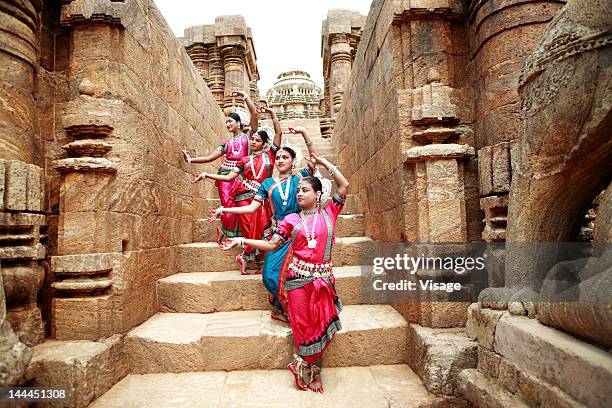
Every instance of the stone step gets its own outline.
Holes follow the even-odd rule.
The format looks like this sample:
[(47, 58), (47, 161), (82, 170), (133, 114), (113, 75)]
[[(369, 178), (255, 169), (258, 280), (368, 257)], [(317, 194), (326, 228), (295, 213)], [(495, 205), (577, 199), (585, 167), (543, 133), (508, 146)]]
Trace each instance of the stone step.
[[(189, 372), (198, 371), (269, 369), (285, 368), (293, 351), (294, 346), (289, 325), (270, 319), (270, 311), (254, 311), (222, 312), (206, 314), (184, 313), (159, 313), (129, 332), (125, 338), (124, 351), (133, 373)], [(340, 315), (343, 328), (336, 336), (329, 346), (325, 356), (325, 367), (364, 366), (382, 364), (405, 364), (408, 350), (408, 325), (402, 316), (389, 305), (349, 305), (344, 308)]]
[(129, 375), (93, 403), (90, 408), (152, 407), (162, 408), (197, 407), (207, 406), (214, 407), (316, 407), (343, 407), (352, 408), (357, 406), (377, 408), (398, 407), (433, 407), (439, 403), (439, 399), (426, 391), (415, 374), (405, 365), (378, 365), (359, 367), (325, 368), (322, 375), (325, 391), (322, 395), (311, 392), (302, 392), (296, 389), (292, 375), (286, 370), (263, 370), (222, 372), (166, 373), (161, 374)]
[(476, 368), (478, 360), (477, 349), (477, 343), (468, 338), (464, 328), (430, 328), (421, 326), (417, 324), (410, 324), (409, 331), (410, 342), (412, 349), (408, 356), (408, 363), (421, 379), (428, 391), (438, 395), (460, 395), (457, 379), (458, 374), (465, 369)]
[[(335, 235), (340, 238), (343, 237), (357, 237), (365, 235), (364, 218), (362, 214), (341, 214), (338, 218), (336, 225)], [(220, 224), (217, 222), (210, 223), (207, 219), (203, 218), (204, 219), (195, 219), (193, 227), (193, 242), (207, 242), (214, 241), (216, 237), (216, 227)]]
[[(222, 251), (215, 242), (197, 242), (195, 243), (178, 245), (178, 253), (179, 271), (184, 273), (191, 272), (221, 272), (236, 267), (235, 256), (240, 252), (240, 248), (234, 248), (229, 251)], [(344, 238), (337, 238), (332, 250), (332, 259), (335, 266), (357, 266), (363, 263), (362, 256), (365, 246), (372, 240), (366, 237), (348, 237)]]
[(474, 407), (481, 408), (526, 408), (530, 406), (522, 399), (506, 390), (498, 381), (486, 377), (476, 369), (467, 369), (460, 372), (458, 378), (459, 386), (462, 394)]
[[(268, 293), (263, 285), (261, 275), (241, 275), (236, 271), (224, 272), (180, 273), (158, 280), (157, 285), (157, 291), (161, 312), (206, 313), (246, 310), (265, 310), (270, 308), (268, 301)], [(363, 303), (361, 281), (361, 267), (357, 266), (338, 267), (333, 270), (336, 278), (336, 289), (344, 305)]]

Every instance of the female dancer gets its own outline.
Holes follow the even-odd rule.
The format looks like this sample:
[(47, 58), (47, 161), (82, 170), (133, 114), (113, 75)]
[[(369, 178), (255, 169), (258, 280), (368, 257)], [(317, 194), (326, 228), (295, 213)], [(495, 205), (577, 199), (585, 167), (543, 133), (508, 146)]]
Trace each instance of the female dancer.
[[(218, 174), (227, 174), (234, 169), (240, 159), (249, 155), (249, 140), (252, 133), (242, 133), (242, 120), (240, 115), (236, 112), (231, 112), (225, 120), (225, 124), (228, 130), (232, 135), (231, 139), (223, 141), (213, 152), (206, 156), (200, 157), (191, 157), (191, 152), (185, 147), (181, 148), (185, 160), (189, 163), (206, 163), (211, 162), (225, 155), (225, 159), (219, 168)], [(240, 236), (240, 231), (238, 221), (236, 215), (228, 214), (221, 217), (221, 227), (217, 229), (217, 242), (221, 243), (225, 237), (233, 237)], [(222, 205), (229, 207), (233, 206), (233, 194), (240, 180), (234, 180), (230, 182), (217, 182), (216, 185), (218, 189), (219, 197)], [(258, 114), (255, 105), (249, 96), (245, 92), (237, 91), (232, 93), (232, 97), (242, 97), (246, 104), (250, 113), (250, 123), (251, 129), (258, 129)]]
[[(221, 182), (231, 182), (241, 175), (240, 183), (237, 184), (234, 193), (234, 208), (241, 208), (249, 205), (265, 179), (271, 177), (276, 156), (281, 141), (282, 131), (275, 113), (271, 108), (260, 107), (257, 112), (270, 114), (273, 122), (275, 135), (272, 144), (268, 150), (264, 150), (264, 146), (269, 142), (269, 136), (266, 130), (259, 130), (252, 135), (250, 145), (252, 154), (238, 160), (236, 165), (226, 174), (210, 174), (203, 172), (194, 179), (194, 183), (207, 178)], [(243, 237), (256, 239), (260, 239), (263, 235), (264, 228), (269, 224), (270, 216), (269, 205), (259, 206), (257, 211), (246, 213), (238, 213), (239, 226)], [(255, 260), (256, 252), (253, 248), (247, 246), (242, 253), (235, 258), (240, 267), (241, 274), (246, 275), (247, 263)]]
[[(301, 214), (289, 214), (279, 226), (272, 239), (268, 241), (239, 238), (227, 240), (222, 248), (227, 250), (237, 245), (249, 245), (264, 251), (272, 251), (287, 240), (291, 238), (291, 247), (287, 254), (281, 274), (286, 274), (287, 279), (282, 290), (286, 291), (288, 298), (288, 315), (297, 349), (297, 353), (288, 367), (295, 377), (296, 386), (301, 389), (310, 389), (316, 392), (323, 392), (321, 377), (322, 357), (325, 350), (335, 333), (341, 329), (338, 314), (342, 307), (335, 291), (335, 279), (332, 273), (331, 248), (334, 241), (334, 229), (337, 218), (342, 209), (349, 183), (343, 175), (326, 159), (312, 155), (311, 160), (316, 164), (322, 164), (333, 177), (339, 190), (323, 209), (318, 208), (323, 186), (317, 177), (306, 177), (299, 184), (297, 195), (298, 203), (302, 209)], [(309, 379), (304, 380), (304, 369), (310, 369)]]
[[(293, 175), (292, 170), (296, 156), (295, 151), (289, 147), (283, 147), (276, 153), (276, 165), (279, 173), (279, 177), (265, 179), (250, 205), (243, 207), (237, 207), (229, 208), (221, 207), (216, 210), (216, 217), (225, 214), (245, 214), (255, 212), (263, 205), (270, 202), (272, 212), (271, 227), (264, 230), (263, 239), (271, 238), (275, 230), (288, 214), (295, 213), (301, 210), (296, 198), (298, 184), (301, 179), (314, 173), (313, 169), (303, 168), (298, 175)], [(269, 300), (273, 308), (271, 317), (276, 320), (288, 322), (277, 295), (278, 291), (278, 276), (286, 253), (289, 247), (289, 242), (285, 242), (275, 250), (266, 254), (263, 271), (263, 283), (270, 294)], [(308, 149), (309, 155), (315, 154), (308, 132), (302, 127), (289, 128), (290, 133), (302, 135)]]

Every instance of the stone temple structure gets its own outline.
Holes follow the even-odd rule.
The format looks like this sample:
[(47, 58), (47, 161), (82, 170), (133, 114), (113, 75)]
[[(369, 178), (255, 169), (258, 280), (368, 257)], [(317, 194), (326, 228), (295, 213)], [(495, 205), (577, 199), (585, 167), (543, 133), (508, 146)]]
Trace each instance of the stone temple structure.
[(244, 17), (237, 15), (233, 16), (218, 16), (213, 25), (200, 25), (187, 28), (184, 33), (184, 37), (179, 39), (196, 67), (204, 79), (220, 107), (227, 113), (231, 111), (233, 107), (242, 106), (242, 102), (231, 97), (232, 92), (239, 90), (247, 92), (255, 101), (259, 101), (260, 95), (258, 86), (259, 74), (256, 62), (256, 55), (251, 30), (246, 24)]
[(339, 9), (328, 10), (327, 18), (323, 21), (321, 33), (321, 55), (323, 60), (324, 94), (322, 106), (321, 132), (325, 138), (331, 136), (335, 119), (340, 109), (344, 92), (348, 88), (351, 69), (355, 59), (366, 17), (354, 11)]
[[(204, 217), (219, 204), (213, 184), (191, 184), (194, 171), (214, 171), (215, 165), (187, 165), (179, 154), (182, 144), (205, 155), (225, 136), (224, 116), (237, 102), (228, 97), (234, 89), (248, 90), (258, 100), (258, 71), (252, 36), (242, 16), (221, 16), (212, 25), (188, 28), (183, 39), (176, 39), (152, 0), (6, 1), (0, 2), (0, 278), (0, 384), (68, 389), (68, 399), (38, 406), (87, 407), (192, 405), (219, 406), (264, 405), (281, 401), (288, 406), (345, 406), (608, 407), (612, 405), (611, 306), (612, 144), (612, 13), (607, 0), (373, 0), (367, 19), (351, 11), (331, 10), (322, 25), (324, 86), (320, 123), (315, 119), (284, 119), (283, 126), (296, 123), (322, 128), (322, 135), (312, 130), (314, 147), (337, 163), (352, 184), (346, 205), (337, 222), (333, 256), (336, 287), (345, 307), (340, 316), (344, 327), (326, 352), (323, 396), (295, 391), (285, 368), (293, 347), (290, 327), (271, 321), (261, 277), (238, 275), (233, 253), (220, 251), (213, 242), (215, 228)], [(463, 277), (469, 291), (488, 284), (474, 303), (425, 292), (417, 300), (374, 304), (364, 294), (364, 253), (379, 243), (487, 243), (486, 274)], [(527, 252), (516, 249), (534, 242), (564, 242), (582, 239), (594, 242), (594, 250), (569, 259), (554, 258), (536, 244)]]
[(310, 74), (304, 71), (297, 69), (293, 69), (282, 73), (277, 76), (277, 80), (274, 84), (267, 92), (267, 105), (274, 110), (280, 120), (291, 119), (309, 119), (318, 118), (321, 114), (319, 108), (321, 98), (322, 100), (321, 89), (310, 78)]

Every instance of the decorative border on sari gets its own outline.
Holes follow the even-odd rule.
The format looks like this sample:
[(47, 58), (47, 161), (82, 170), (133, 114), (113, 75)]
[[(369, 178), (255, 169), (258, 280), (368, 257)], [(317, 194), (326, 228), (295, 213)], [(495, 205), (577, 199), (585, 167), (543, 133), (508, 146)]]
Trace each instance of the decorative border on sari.
[[(301, 356), (311, 356), (323, 352), (326, 348), (334, 336), (336, 332), (342, 330), (342, 326), (339, 319), (339, 316), (335, 316), (327, 326), (327, 327), (320, 337), (306, 344), (299, 344), (297, 354)], [(335, 301), (336, 309), (338, 313), (342, 310), (342, 304), (338, 297)]]
[(255, 194), (253, 191), (247, 191), (243, 192), (236, 194), (234, 198), (234, 202), (237, 202), (247, 200), (253, 198)]

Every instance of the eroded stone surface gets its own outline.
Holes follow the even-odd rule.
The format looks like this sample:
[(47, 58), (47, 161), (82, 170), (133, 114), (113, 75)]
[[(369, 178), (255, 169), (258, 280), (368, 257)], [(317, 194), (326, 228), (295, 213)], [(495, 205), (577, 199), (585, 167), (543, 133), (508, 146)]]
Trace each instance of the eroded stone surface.
[(166, 374), (129, 375), (104, 395), (93, 403), (92, 407), (116, 408), (143, 406), (153, 404), (157, 407), (172, 407), (201, 406), (203, 400), (210, 407), (277, 406), (314, 407), (319, 406), (350, 407), (357, 405), (371, 407), (388, 407), (390, 402), (395, 407), (419, 407), (436, 406), (437, 398), (429, 394), (421, 384), (417, 376), (406, 365), (385, 365), (381, 366), (334, 368), (325, 368), (322, 375), (326, 393), (317, 394), (297, 390), (293, 383), (293, 378), (287, 370), (218, 372)]

